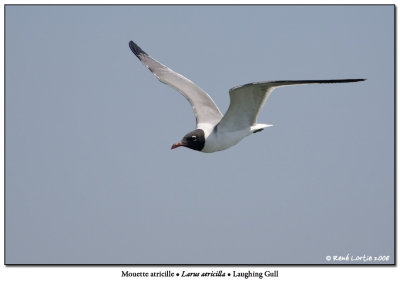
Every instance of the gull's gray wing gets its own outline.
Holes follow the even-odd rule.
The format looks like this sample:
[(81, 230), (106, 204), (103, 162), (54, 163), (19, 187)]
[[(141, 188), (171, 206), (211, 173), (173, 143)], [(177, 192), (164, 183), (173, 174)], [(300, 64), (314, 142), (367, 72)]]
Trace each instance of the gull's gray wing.
[(222, 114), (214, 102), (208, 94), (190, 80), (172, 70), (151, 57), (132, 41), (130, 41), (129, 46), (132, 51), (147, 68), (162, 82), (173, 87), (181, 93), (190, 103), (195, 115), (197, 124), (202, 123), (216, 124), (222, 119)]
[(258, 115), (269, 95), (276, 87), (303, 84), (332, 83), (345, 83), (362, 81), (366, 79), (337, 79), (335, 80), (303, 80), (281, 81), (259, 82), (247, 84), (230, 89), (229, 93), (230, 95), (230, 106), (222, 119), (218, 125), (218, 129), (221, 129), (229, 131), (241, 130), (249, 127), (255, 124)]

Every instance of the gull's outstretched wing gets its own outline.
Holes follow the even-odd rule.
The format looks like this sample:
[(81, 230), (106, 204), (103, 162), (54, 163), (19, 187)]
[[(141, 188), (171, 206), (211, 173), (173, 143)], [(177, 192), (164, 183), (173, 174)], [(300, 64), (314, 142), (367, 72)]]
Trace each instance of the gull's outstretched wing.
[(190, 103), (195, 115), (197, 124), (201, 123), (216, 124), (221, 120), (222, 114), (214, 102), (208, 94), (190, 80), (172, 70), (151, 57), (132, 41), (130, 41), (129, 46), (132, 51), (147, 68), (162, 82), (173, 87), (181, 93)]
[(247, 84), (230, 89), (229, 93), (230, 95), (230, 106), (222, 119), (218, 125), (218, 129), (222, 129), (228, 131), (240, 130), (251, 126), (255, 124), (258, 115), (269, 95), (276, 87), (303, 84), (334, 83), (346, 83), (362, 81), (366, 79), (337, 79), (335, 80), (304, 80), (282, 81), (259, 82)]

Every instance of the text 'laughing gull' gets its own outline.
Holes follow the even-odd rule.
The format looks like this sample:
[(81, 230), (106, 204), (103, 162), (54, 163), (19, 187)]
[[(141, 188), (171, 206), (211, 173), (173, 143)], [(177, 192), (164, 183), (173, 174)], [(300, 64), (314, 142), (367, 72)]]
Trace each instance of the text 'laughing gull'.
[(364, 81), (366, 79), (344, 79), (322, 80), (295, 80), (260, 82), (250, 83), (230, 89), (230, 105), (224, 116), (209, 95), (190, 80), (172, 70), (154, 59), (145, 52), (136, 44), (131, 40), (128, 45), (132, 51), (147, 68), (162, 82), (171, 86), (180, 92), (190, 103), (193, 109), (195, 116), (197, 125), (196, 129), (186, 134), (181, 141), (174, 143), (171, 148), (172, 149), (182, 146), (195, 150), (208, 153), (224, 150), (236, 144), (250, 134), (258, 132), (272, 125), (257, 123), (257, 116), (271, 92), (277, 87), (301, 84), (336, 83), (344, 83)]

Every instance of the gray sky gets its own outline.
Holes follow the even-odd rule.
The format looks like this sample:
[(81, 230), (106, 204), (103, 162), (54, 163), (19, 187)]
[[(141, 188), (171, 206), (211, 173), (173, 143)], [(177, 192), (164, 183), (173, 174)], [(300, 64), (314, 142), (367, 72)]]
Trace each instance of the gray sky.
[[(6, 264), (65, 264), (326, 264), (326, 256), (390, 256), (389, 263), (393, 263), (394, 243), (394, 6), (48, 6), (6, 6)], [(218, 153), (205, 154), (182, 148), (171, 151), (169, 146), (195, 127), (195, 120), (188, 102), (173, 89), (159, 82), (132, 54), (127, 45), (131, 39), (153, 57), (192, 80), (209, 93), (224, 113), (229, 104), (228, 90), (232, 87), (254, 81), (303, 79), (368, 78), (365, 82), (352, 84), (296, 86), (277, 89), (271, 96), (257, 120), (275, 126), (246, 138), (236, 146)]]

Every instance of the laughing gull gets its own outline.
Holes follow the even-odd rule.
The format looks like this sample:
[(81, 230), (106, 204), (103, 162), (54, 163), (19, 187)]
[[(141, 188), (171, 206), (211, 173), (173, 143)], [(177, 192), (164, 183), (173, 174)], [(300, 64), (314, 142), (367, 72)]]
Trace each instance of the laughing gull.
[(129, 46), (132, 51), (143, 64), (162, 82), (176, 89), (188, 100), (192, 107), (196, 120), (197, 125), (196, 129), (186, 134), (181, 141), (174, 143), (171, 148), (172, 149), (182, 146), (195, 150), (208, 153), (224, 150), (236, 144), (248, 135), (261, 131), (265, 128), (273, 125), (257, 123), (256, 120), (260, 111), (271, 92), (277, 87), (301, 84), (336, 83), (345, 83), (363, 81), (366, 79), (345, 79), (323, 80), (295, 80), (260, 82), (250, 83), (229, 89), (230, 99), (230, 105), (224, 116), (209, 95), (190, 80), (174, 71), (151, 57), (132, 41), (130, 41)]

